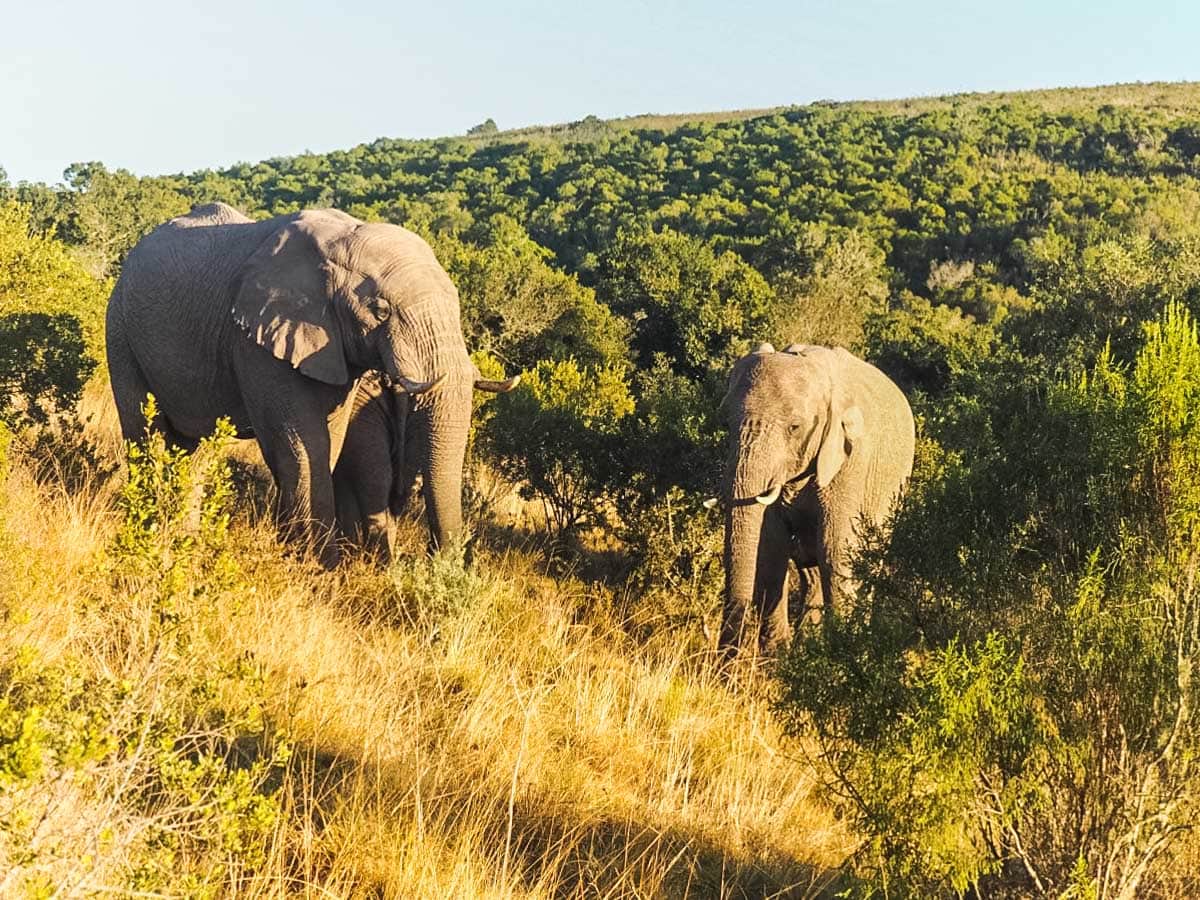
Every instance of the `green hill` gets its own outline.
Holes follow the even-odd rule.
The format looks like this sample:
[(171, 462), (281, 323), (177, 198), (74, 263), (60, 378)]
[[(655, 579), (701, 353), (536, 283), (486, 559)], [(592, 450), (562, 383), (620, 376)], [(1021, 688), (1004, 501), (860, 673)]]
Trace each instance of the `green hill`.
[(828, 101), (764, 108), (695, 113), (656, 114), (650, 113), (607, 119), (593, 117), (562, 124), (525, 126), (477, 136), (467, 135), (467, 139), (480, 143), (517, 142), (536, 137), (576, 140), (593, 139), (607, 131), (648, 129), (669, 132), (689, 124), (730, 122), (769, 116), (812, 107), (839, 107), (891, 114), (916, 115), (937, 110), (1023, 104), (1051, 112), (1078, 111), (1105, 106), (1160, 110), (1171, 116), (1190, 116), (1200, 111), (1200, 82), (1136, 82), (1102, 86), (1013, 91), (976, 92), (885, 100)]

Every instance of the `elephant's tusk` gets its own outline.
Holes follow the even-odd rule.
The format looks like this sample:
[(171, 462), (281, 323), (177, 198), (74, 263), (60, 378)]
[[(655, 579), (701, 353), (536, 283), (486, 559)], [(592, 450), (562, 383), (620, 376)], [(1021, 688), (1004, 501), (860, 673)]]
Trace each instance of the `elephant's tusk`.
[(714, 496), (715, 497), (710, 497), (702, 501), (702, 506), (706, 509), (712, 509), (716, 507), (719, 502), (719, 498)]
[(441, 383), (445, 379), (445, 374), (436, 376), (432, 381), (422, 382), (410, 379), (404, 376), (398, 376), (392, 379), (393, 384), (397, 385), (403, 389), (405, 393), (414, 394), (420, 394), (426, 392)]
[(782, 489), (782, 485), (777, 485), (756, 497), (757, 502), (765, 506), (770, 506), (778, 500)]
[(517, 374), (505, 380), (494, 380), (477, 378), (474, 383), (474, 387), (478, 390), (494, 393), (506, 393), (514, 389), (519, 383), (521, 379), (521, 375)]

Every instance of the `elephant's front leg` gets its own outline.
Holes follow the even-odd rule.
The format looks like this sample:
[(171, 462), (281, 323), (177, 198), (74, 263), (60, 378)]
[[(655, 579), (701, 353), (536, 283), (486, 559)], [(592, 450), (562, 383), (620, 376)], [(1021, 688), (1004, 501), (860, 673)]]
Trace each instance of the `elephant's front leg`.
[(759, 646), (761, 654), (772, 655), (792, 638), (788, 614), (788, 573), (791, 536), (783, 517), (771, 508), (764, 517), (760, 540), (755, 591), (756, 604), (759, 617)]
[(824, 598), (821, 573), (818, 565), (811, 565), (798, 569), (800, 586), (799, 595), (799, 613), (801, 626), (815, 626), (820, 624), (823, 616)]
[(790, 519), (792, 531), (791, 555), (798, 574), (797, 603), (792, 607), (801, 627), (821, 624), (825, 594), (822, 587), (821, 564), (824, 558), (824, 552), (819, 515), (810, 508), (801, 508), (793, 511)]
[(309, 378), (248, 342), (234, 356), (235, 370), (247, 414), (277, 488), (276, 522), (285, 537), (316, 553), (325, 567), (332, 568), (340, 561), (336, 541), (336, 503), (331, 469), (332, 449), (330, 422), (336, 420), (351, 396), (353, 385), (327, 385)]
[(277, 489), (276, 524), (283, 538), (291, 543), (311, 549), (328, 569), (335, 567), (339, 560), (335, 536), (336, 516), (335, 494), (330, 466), (330, 441), (324, 413), (317, 409), (298, 414), (294, 405), (285, 414), (276, 407), (263, 404), (266, 408), (248, 405), (251, 421), (266, 463), (272, 474)]
[(264, 454), (279, 491), (276, 512), (277, 524), (285, 539), (312, 549), (326, 568), (335, 568), (340, 558), (335, 540), (336, 507), (333, 483), (329, 467), (329, 437), (323, 427), (303, 439), (296, 434), (288, 434), (264, 447)]
[(830, 510), (826, 514), (821, 558), (819, 563), (820, 583), (826, 611), (844, 612), (848, 604), (853, 602), (859, 590), (853, 569), (854, 559), (859, 547), (857, 523), (852, 515), (842, 510)]

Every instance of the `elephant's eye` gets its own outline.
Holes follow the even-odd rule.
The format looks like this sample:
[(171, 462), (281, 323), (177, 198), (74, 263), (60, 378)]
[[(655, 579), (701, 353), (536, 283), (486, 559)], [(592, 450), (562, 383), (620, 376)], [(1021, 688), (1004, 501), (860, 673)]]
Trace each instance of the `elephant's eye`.
[(385, 302), (381, 301), (371, 305), (371, 310), (379, 322), (384, 322), (391, 316), (391, 306)]

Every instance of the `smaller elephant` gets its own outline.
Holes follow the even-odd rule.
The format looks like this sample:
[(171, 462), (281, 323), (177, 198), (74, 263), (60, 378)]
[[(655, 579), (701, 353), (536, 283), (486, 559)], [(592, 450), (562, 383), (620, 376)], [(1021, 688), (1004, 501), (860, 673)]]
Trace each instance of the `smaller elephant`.
[[(404, 513), (413, 494), (417, 476), (422, 470), (421, 459), (430, 452), (431, 435), (427, 420), (413, 416), (414, 397), (382, 373), (368, 372), (359, 380), (353, 400), (341, 453), (333, 473), (333, 479), (338, 529), (343, 539), (385, 567), (393, 558), (393, 535), (396, 518)], [(504, 380), (476, 379), (475, 388), (498, 393), (512, 390), (520, 380), (520, 375)]]
[(879, 370), (841, 348), (793, 345), (780, 352), (765, 343), (734, 365), (723, 406), (730, 424), (730, 453), (724, 481), (726, 590), (719, 646), (726, 659), (735, 654), (742, 640), (747, 607), (753, 605), (759, 616), (759, 650), (769, 654), (792, 636), (788, 616), (788, 564), (794, 561), (801, 575), (805, 608), (818, 616), (822, 603), (835, 603), (855, 592), (850, 563), (861, 545), (864, 527), (884, 525), (913, 466), (915, 440), (914, 420), (904, 393)]
[(411, 496), (419, 468), (405, 454), (411, 451), (411, 442), (406, 440), (411, 406), (406, 396), (393, 390), (381, 375), (369, 373), (359, 380), (353, 401), (342, 450), (333, 474), (338, 529), (343, 538), (385, 565), (391, 561), (393, 520), (404, 511)]

